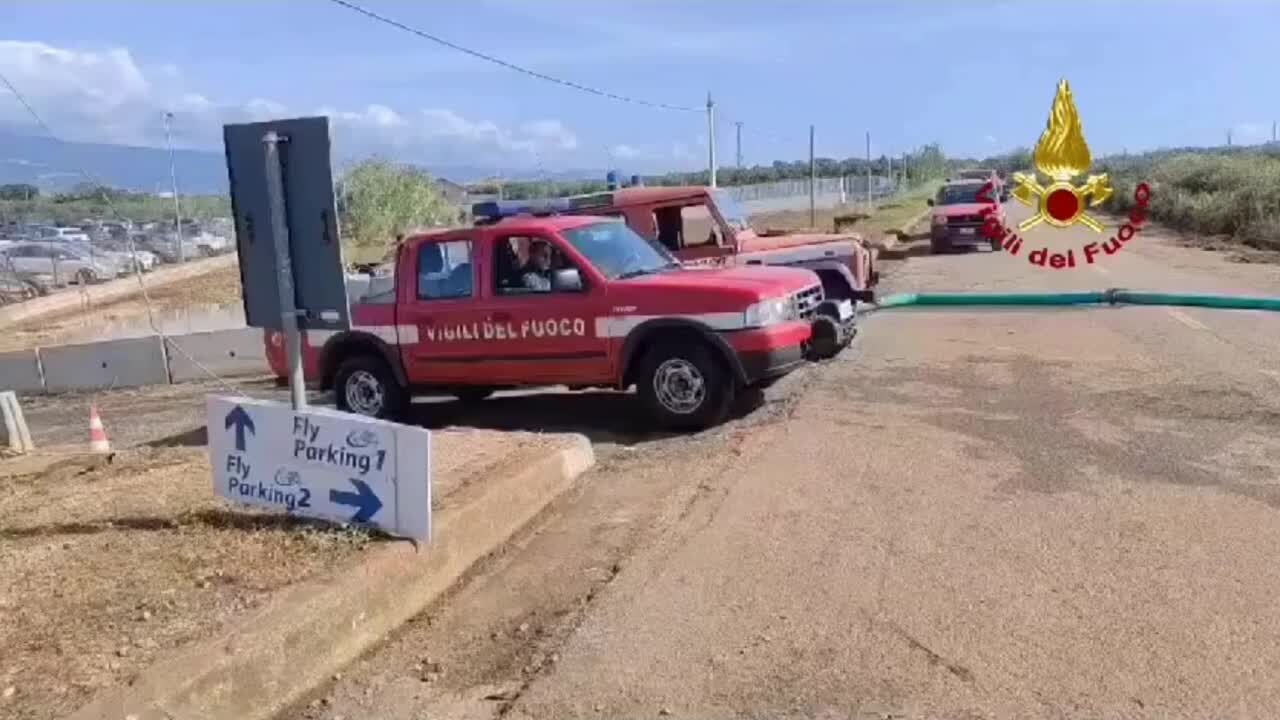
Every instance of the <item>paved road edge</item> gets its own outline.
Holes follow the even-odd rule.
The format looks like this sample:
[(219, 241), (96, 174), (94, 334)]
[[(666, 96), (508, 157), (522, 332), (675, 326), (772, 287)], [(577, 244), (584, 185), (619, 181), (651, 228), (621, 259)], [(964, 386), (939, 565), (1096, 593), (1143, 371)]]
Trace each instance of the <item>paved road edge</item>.
[(157, 720), (175, 718), (266, 720), (290, 705), (418, 613), (452, 586), (474, 563), (497, 549), (594, 464), (594, 454), (588, 438), (579, 436), (547, 455), (540, 452), (515, 466), (522, 469), (504, 477), (492, 477), (463, 504), (436, 512), (433, 543), (419, 551), (407, 542), (390, 542), (362, 555), (357, 562), (327, 576), (283, 590), (260, 609), (217, 637), (180, 649), (150, 666), (125, 686), (106, 689), (71, 716), (68, 720)]

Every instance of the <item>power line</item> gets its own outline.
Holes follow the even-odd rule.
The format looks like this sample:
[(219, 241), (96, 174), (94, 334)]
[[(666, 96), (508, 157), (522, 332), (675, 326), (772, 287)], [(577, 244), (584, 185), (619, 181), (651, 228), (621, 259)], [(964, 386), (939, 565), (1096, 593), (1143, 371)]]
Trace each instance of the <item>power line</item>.
[(650, 101), (614, 93), (529, 69), (487, 54), (462, 46), (369, 10), (346, 0), (328, 0), (334, 4), (344, 7), (379, 22), (392, 26), (443, 46), (520, 73), (538, 79), (609, 99), (644, 106), (683, 112), (704, 112), (703, 108), (690, 107)]

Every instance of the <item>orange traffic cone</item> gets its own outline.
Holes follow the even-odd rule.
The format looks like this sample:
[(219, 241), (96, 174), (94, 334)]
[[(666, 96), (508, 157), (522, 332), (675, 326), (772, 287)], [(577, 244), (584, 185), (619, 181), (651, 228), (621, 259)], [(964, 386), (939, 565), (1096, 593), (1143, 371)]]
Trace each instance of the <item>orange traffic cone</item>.
[(89, 416), (90, 440), (90, 451), (94, 453), (99, 453), (103, 454), (111, 452), (110, 442), (95, 404), (91, 404)]

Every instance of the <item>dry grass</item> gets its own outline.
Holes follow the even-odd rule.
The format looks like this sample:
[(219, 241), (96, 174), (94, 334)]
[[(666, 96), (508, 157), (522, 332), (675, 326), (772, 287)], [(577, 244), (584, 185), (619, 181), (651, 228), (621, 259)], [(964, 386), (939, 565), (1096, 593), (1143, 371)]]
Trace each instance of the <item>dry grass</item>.
[(206, 453), (203, 447), (159, 450), (133, 450), (116, 455), (112, 463), (72, 461), (27, 475), (6, 475), (0, 464), (0, 647), (5, 648), (0, 673), (0, 691), (13, 686), (13, 696), (0, 701), (6, 719), (46, 718), (70, 713), (102, 687), (124, 683), (166, 651), (208, 636), (261, 603), (271, 592), (341, 564), (371, 542), (367, 533), (232, 508), (213, 496)]

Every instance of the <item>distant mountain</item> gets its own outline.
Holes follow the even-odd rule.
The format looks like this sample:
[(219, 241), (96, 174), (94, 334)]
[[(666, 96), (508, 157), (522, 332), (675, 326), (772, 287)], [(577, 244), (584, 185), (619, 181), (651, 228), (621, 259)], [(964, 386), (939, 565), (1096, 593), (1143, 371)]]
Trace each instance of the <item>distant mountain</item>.
[[(147, 192), (169, 191), (170, 185), (169, 152), (163, 148), (142, 147), (63, 141), (0, 130), (0, 183), (31, 183), (47, 191), (64, 190), (84, 181), (83, 170), (105, 184), (123, 189)], [(175, 157), (180, 191), (184, 194), (224, 194), (228, 191), (224, 154), (218, 151), (176, 150)], [(493, 166), (436, 166), (424, 165), (425, 169), (434, 176), (460, 183), (473, 182), (493, 177)], [(530, 180), (535, 179), (568, 180), (603, 178), (606, 171), (601, 170), (570, 170), (545, 173), (533, 171), (510, 171), (505, 180)]]

